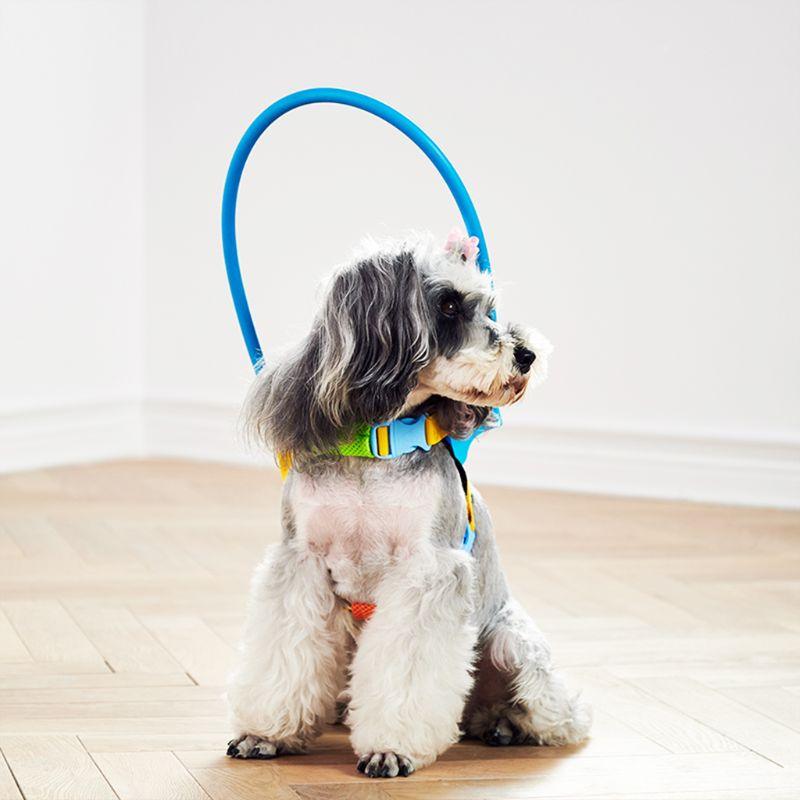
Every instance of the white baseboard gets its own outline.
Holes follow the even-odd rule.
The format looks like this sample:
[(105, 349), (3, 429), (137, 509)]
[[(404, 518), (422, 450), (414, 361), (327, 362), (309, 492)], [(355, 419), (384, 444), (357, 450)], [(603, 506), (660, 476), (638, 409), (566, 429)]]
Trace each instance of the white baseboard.
[(0, 412), (0, 473), (64, 464), (89, 462), (126, 457), (141, 457), (143, 450), (141, 404), (134, 401), (113, 400), (22, 411)]
[[(477, 440), (470, 457), (469, 473), (476, 483), (623, 495), (782, 507), (800, 507), (800, 441), (787, 442), (687, 435), (677, 436), (630, 432), (508, 426)], [(273, 464), (269, 456), (248, 451), (239, 434), (239, 408), (231, 405), (172, 401), (147, 401), (143, 403), (103, 403), (43, 411), (0, 414), (0, 472), (75, 462), (125, 457), (176, 457), (248, 464)]]
[(518, 427), (501, 429), (476, 442), (471, 453), (470, 471), (476, 482), (595, 493), (723, 503), (796, 508), (800, 507), (800, 442), (791, 443), (697, 436), (673, 436), (615, 431), (607, 432), (575, 429)]

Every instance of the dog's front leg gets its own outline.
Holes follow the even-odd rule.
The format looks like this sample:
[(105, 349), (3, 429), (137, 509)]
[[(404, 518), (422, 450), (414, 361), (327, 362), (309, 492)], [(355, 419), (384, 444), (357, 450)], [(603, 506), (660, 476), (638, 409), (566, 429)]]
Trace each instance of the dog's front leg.
[(416, 551), (391, 567), (376, 592), (376, 611), (362, 631), (352, 665), (348, 722), (359, 770), (371, 777), (391, 777), (405, 775), (434, 761), (438, 755), (459, 738), (459, 722), (472, 681), (471, 669), (477, 632), (470, 623), (472, 575), (469, 556), (461, 551), (438, 549), (426, 542)]
[(238, 667), (229, 680), (227, 695), (233, 723), (238, 736), (229, 743), (228, 755), (239, 758), (272, 758), (280, 753), (302, 750), (308, 741), (318, 734), (321, 725), (332, 712), (340, 689), (341, 663), (343, 646), (341, 628), (336, 623), (335, 601), (325, 564), (319, 556), (296, 549), (292, 542), (272, 546), (254, 575), (247, 622)]

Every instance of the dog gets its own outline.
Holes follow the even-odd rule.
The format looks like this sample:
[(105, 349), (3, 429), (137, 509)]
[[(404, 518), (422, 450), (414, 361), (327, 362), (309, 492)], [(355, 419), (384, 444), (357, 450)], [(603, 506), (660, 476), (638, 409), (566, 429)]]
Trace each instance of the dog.
[[(489, 512), (478, 491), (466, 489), (452, 444), (496, 423), (496, 408), (513, 403), (546, 378), (550, 343), (537, 331), (496, 321), (494, 289), (489, 274), (479, 271), (477, 239), (452, 233), (443, 247), (427, 234), (392, 243), (369, 243), (332, 276), (309, 334), (297, 347), (261, 371), (246, 405), (245, 420), (251, 436), (291, 462), (282, 496), (282, 542), (271, 547), (255, 572), (239, 663), (229, 681), (227, 698), (236, 735), (226, 753), (238, 759), (263, 759), (303, 751), (326, 723), (338, 719), (349, 725), (358, 770), (370, 777), (405, 776), (431, 763), (463, 735), (491, 744), (569, 745), (586, 739), (591, 725), (591, 708), (569, 690), (551, 663), (550, 648), (537, 626), (510, 594), (499, 560)], [(424, 417), (449, 440), (393, 458), (343, 457), (340, 446), (361, 426)], [(474, 521), (475, 545), (468, 551), (463, 545), (471, 516)], [(372, 616), (357, 618), (357, 604), (368, 604)]]

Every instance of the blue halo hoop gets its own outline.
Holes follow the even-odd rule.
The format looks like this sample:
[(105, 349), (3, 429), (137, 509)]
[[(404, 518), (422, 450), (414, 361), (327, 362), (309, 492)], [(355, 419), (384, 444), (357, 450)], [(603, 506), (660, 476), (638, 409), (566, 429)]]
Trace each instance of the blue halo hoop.
[(275, 102), (266, 109), (250, 124), (235, 150), (226, 176), (222, 205), (222, 238), (224, 257), (229, 285), (240, 328), (254, 369), (258, 372), (262, 364), (262, 352), (243, 285), (237, 249), (235, 220), (238, 191), (245, 163), (257, 140), (274, 121), (293, 109), (316, 103), (331, 103), (349, 106), (363, 110), (384, 120), (403, 133), (421, 149), (437, 169), (448, 187), (458, 207), (468, 234), (478, 238), (480, 250), (477, 263), (481, 271), (491, 273), (490, 261), (482, 228), (475, 207), (463, 182), (453, 166), (433, 140), (412, 121), (391, 107), (369, 96), (352, 91), (334, 88), (312, 88), (290, 94)]

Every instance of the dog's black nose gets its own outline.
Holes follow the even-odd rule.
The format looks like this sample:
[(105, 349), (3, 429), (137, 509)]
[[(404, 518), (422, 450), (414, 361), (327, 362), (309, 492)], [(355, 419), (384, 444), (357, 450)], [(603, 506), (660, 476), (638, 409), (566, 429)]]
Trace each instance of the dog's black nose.
[(531, 350), (523, 346), (519, 345), (514, 350), (514, 359), (519, 370), (522, 374), (526, 374), (529, 371), (532, 364), (536, 358), (536, 354)]

